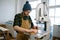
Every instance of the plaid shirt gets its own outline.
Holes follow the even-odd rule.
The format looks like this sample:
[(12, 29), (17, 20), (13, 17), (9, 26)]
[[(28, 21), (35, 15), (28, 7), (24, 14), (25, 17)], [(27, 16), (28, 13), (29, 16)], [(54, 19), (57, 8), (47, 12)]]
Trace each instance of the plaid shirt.
[(17, 25), (17, 26), (21, 27), (22, 22), (22, 18), (25, 20), (29, 20), (31, 23), (31, 28), (33, 28), (33, 26), (34, 26), (30, 16), (23, 16), (23, 13), (18, 13), (20, 14), (16, 14), (14, 20), (13, 27)]

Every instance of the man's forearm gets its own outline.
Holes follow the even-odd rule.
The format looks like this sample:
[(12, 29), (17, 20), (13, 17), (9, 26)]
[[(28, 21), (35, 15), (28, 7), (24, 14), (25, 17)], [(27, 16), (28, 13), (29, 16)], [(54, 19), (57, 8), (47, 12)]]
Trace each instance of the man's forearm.
[(14, 26), (14, 30), (15, 30), (19, 32), (27, 32), (27, 29), (17, 26)]
[(35, 29), (29, 29), (31, 30), (23, 28), (18, 26), (14, 26), (14, 29), (19, 32), (24, 32), (22, 33), (26, 32), (29, 33), (33, 32), (36, 33), (38, 31)]

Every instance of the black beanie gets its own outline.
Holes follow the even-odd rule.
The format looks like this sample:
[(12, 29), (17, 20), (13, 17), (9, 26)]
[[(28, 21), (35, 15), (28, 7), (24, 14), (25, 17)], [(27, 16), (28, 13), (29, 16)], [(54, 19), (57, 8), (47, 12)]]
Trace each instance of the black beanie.
[(23, 11), (30, 10), (30, 12), (32, 8), (31, 7), (31, 6), (27, 0), (23, 7)]

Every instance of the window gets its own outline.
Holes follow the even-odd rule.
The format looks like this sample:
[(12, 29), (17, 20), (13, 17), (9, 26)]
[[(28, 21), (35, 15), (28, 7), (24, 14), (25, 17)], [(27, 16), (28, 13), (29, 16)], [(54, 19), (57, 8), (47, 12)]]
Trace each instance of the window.
[(54, 8), (50, 8), (49, 11), (49, 16), (51, 23), (52, 26), (54, 23), (54, 19), (55, 15), (54, 12)]
[(56, 5), (60, 5), (60, 0), (56, 0)]
[(49, 0), (49, 6), (51, 6), (60, 5), (60, 0)]
[(60, 18), (60, 0), (49, 0), (49, 7), (50, 5), (49, 12), (49, 16), (51, 21), (51, 25), (56, 24), (60, 24), (60, 20), (59, 22)]
[(60, 16), (58, 19), (56, 16), (55, 20), (55, 24), (56, 24), (60, 25)]
[(49, 0), (49, 6), (54, 6), (55, 4), (55, 0)]
[(50, 17), (51, 25), (51, 27), (54, 23), (54, 17)]
[(54, 8), (50, 8), (49, 11), (49, 16), (53, 17), (54, 15)]
[(60, 8), (56, 8), (55, 15), (55, 24), (60, 24)]
[(58, 17), (60, 17), (59, 13), (60, 15), (60, 8), (56, 8), (56, 9), (55, 13), (56, 12), (55, 16)]

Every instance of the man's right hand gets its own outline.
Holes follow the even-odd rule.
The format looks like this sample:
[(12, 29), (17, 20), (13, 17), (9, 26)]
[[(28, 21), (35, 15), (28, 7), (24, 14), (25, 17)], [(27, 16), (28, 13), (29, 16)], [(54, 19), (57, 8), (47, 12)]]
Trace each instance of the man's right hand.
[(29, 33), (33, 31), (33, 30), (26, 29), (26, 32)]
[(32, 33), (36, 34), (37, 32), (37, 30), (36, 29), (32, 29), (28, 30), (27, 28), (26, 32), (28, 33)]

